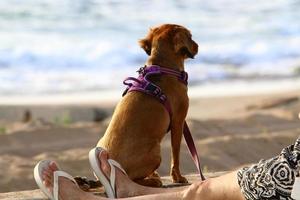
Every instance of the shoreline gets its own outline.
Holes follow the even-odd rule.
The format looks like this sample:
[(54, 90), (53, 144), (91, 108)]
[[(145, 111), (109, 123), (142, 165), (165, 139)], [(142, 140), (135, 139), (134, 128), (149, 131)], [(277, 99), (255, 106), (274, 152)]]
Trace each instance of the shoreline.
[[(188, 87), (188, 94), (190, 99), (205, 98), (212, 98), (235, 97), (248, 96), (269, 95), (273, 95), (287, 93), (295, 93), (300, 90), (300, 78), (298, 79), (275, 81), (231, 81), (215, 83), (209, 83), (201, 85), (191, 86)], [(102, 104), (105, 106), (114, 106), (122, 97), (122, 92), (124, 91), (125, 87), (121, 89), (117, 89), (85, 92), (79, 92), (60, 94), (44, 94), (22, 95), (0, 95), (0, 106), (42, 105), (97, 105)]]

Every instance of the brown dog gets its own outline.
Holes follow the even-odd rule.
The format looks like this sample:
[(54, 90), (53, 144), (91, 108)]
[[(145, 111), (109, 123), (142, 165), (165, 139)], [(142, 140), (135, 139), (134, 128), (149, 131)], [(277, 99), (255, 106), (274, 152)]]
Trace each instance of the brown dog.
[[(161, 181), (154, 175), (161, 162), (160, 144), (167, 131), (170, 124), (172, 153), (171, 174), (174, 182), (179, 183), (187, 183), (186, 178), (181, 175), (179, 167), (179, 159), (180, 147), (183, 131), (183, 127), (189, 104), (187, 93), (187, 87), (174, 76), (166, 75), (162, 76), (156, 75), (151, 77), (151, 81), (160, 87), (169, 100), (173, 114), (171, 120), (169, 114), (162, 104), (156, 99), (140, 92), (130, 92), (123, 98), (117, 106), (107, 130), (97, 145), (107, 149), (111, 158), (119, 162), (131, 179), (141, 184), (151, 186), (161, 186)], [(139, 41), (140, 45), (146, 52), (149, 56), (146, 65), (157, 65), (182, 71), (184, 70), (184, 60), (187, 58), (192, 58), (198, 53), (198, 45), (192, 40), (190, 31), (181, 26), (172, 24), (166, 24), (150, 30), (146, 38)]]

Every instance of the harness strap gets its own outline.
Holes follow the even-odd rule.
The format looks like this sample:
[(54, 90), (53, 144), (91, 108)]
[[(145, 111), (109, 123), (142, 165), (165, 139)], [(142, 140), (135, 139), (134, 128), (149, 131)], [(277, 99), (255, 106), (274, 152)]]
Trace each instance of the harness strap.
[(178, 78), (178, 80), (182, 82), (186, 85), (188, 85), (188, 73), (187, 73), (184, 71), (180, 71), (174, 70), (167, 68), (156, 65), (151, 65), (153, 66), (145, 66), (141, 68), (138, 70), (139, 74), (144, 76), (146, 79), (149, 75), (156, 74), (161, 74), (172, 75)]
[[(188, 84), (188, 75), (185, 71), (180, 72), (175, 70), (170, 69), (161, 67), (156, 65), (152, 65), (154, 66), (143, 67), (138, 70), (139, 76), (138, 78), (130, 77), (126, 78), (122, 83), (128, 86), (123, 93), (122, 97), (123, 96), (132, 91), (138, 91), (149, 95), (154, 97), (162, 103), (168, 112), (171, 120), (172, 118), (172, 111), (171, 106), (165, 94), (161, 91), (160, 87), (148, 80), (148, 77), (152, 75), (159, 74), (171, 75), (177, 77), (179, 81), (180, 81), (186, 85)], [(206, 180), (201, 170), (199, 157), (196, 148), (190, 131), (185, 120), (183, 133), (186, 141), (187, 146), (189, 150), (193, 160), (198, 170), (201, 180)], [(168, 132), (170, 128), (169, 125)]]

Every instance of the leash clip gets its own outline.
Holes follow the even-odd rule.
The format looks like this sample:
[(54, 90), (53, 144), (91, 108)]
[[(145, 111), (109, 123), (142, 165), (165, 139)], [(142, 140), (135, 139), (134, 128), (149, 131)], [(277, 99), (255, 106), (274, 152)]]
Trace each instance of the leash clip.
[(147, 66), (146, 65), (144, 66), (139, 68), (136, 72), (137, 72), (141, 75), (143, 75), (145, 73), (145, 69)]

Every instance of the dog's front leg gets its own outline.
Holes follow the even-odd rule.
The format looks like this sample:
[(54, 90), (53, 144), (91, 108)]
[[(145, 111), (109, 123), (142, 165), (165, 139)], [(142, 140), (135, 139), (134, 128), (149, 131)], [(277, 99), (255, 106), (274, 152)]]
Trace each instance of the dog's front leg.
[(172, 152), (171, 171), (171, 175), (174, 183), (186, 183), (188, 182), (186, 178), (181, 175), (179, 167), (180, 151), (181, 141), (183, 132), (183, 128), (184, 124), (182, 123), (173, 123), (171, 127), (171, 140)]

